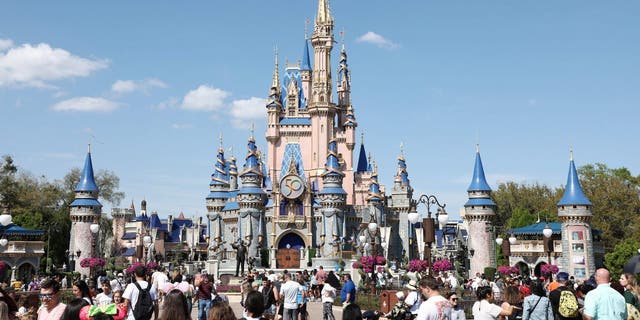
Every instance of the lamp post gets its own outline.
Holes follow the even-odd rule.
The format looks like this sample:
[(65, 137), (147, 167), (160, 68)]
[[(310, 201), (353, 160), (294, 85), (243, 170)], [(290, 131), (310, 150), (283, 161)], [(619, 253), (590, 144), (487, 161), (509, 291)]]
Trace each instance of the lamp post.
[(5, 237), (6, 227), (12, 224), (12, 216), (9, 214), (5, 213), (0, 215), (0, 223), (2, 226), (2, 236), (0, 240), (0, 246), (5, 247), (8, 243), (8, 239)]
[(553, 247), (553, 243), (552, 234), (553, 232), (548, 223), (546, 223), (546, 225), (542, 232), (544, 237), (543, 242), (544, 240), (544, 249), (547, 254), (548, 262), (550, 265), (551, 263), (551, 254), (554, 250)]
[(435, 240), (435, 222), (431, 215), (431, 205), (436, 204), (438, 208), (436, 212), (436, 218), (438, 221), (439, 225), (445, 225), (448, 220), (448, 215), (445, 210), (446, 204), (441, 204), (435, 195), (426, 195), (422, 194), (415, 205), (424, 204), (427, 206), (427, 218), (423, 218), (423, 236), (425, 244), (424, 249), (424, 260), (426, 260), (428, 264), (429, 274), (432, 274), (431, 251), (431, 245)]
[(143, 238), (143, 241), (146, 253), (146, 257), (145, 262), (148, 263), (151, 258), (151, 251), (152, 241), (151, 236), (147, 235), (146, 234)]
[[(91, 247), (91, 252), (90, 256), (91, 258), (95, 258), (96, 254), (97, 238), (100, 227), (99, 224), (95, 223), (90, 225), (90, 230), (92, 234)], [(93, 279), (94, 273), (94, 267), (90, 267), (90, 275), (91, 279)]]
[(513, 245), (517, 243), (517, 239), (513, 234), (507, 239), (503, 239), (501, 235), (497, 235), (499, 236), (495, 239), (497, 245), (501, 247), (501, 251), (503, 256), (505, 257), (507, 261), (507, 265), (511, 265), (509, 260), (510, 256), (510, 249), (511, 245)]

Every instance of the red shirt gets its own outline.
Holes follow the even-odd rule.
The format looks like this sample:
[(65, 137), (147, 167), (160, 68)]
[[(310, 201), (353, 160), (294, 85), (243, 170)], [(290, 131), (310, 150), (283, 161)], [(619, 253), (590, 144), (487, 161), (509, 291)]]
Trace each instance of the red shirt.
[(525, 297), (530, 295), (531, 294), (530, 289), (528, 286), (521, 285), (519, 288), (520, 291)]

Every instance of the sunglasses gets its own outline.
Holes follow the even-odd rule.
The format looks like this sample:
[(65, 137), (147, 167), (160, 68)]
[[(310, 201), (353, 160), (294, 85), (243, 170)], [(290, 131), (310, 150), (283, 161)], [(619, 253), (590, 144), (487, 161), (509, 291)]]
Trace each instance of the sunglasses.
[(55, 295), (51, 293), (49, 294), (39, 294), (39, 298), (42, 299), (50, 299)]
[(452, 301), (458, 301), (458, 298), (451, 298)]

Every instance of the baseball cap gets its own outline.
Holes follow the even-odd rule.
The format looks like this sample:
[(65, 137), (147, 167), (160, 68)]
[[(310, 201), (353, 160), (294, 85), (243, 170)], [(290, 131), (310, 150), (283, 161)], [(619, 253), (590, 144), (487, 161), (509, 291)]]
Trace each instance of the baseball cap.
[(565, 272), (559, 272), (556, 277), (558, 282), (564, 282), (568, 281), (569, 277), (569, 274)]

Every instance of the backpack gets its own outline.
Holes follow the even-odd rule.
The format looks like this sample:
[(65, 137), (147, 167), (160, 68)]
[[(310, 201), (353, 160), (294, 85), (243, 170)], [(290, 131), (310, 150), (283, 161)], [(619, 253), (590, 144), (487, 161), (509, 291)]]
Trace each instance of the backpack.
[(149, 320), (153, 317), (154, 307), (153, 301), (150, 294), (150, 289), (151, 285), (149, 284), (146, 289), (143, 290), (135, 280), (134, 284), (138, 290), (138, 296), (137, 301), (132, 311), (135, 319), (138, 320)]
[(569, 290), (563, 290), (560, 294), (558, 312), (562, 317), (569, 318), (578, 317), (578, 305), (577, 300), (573, 293)]

